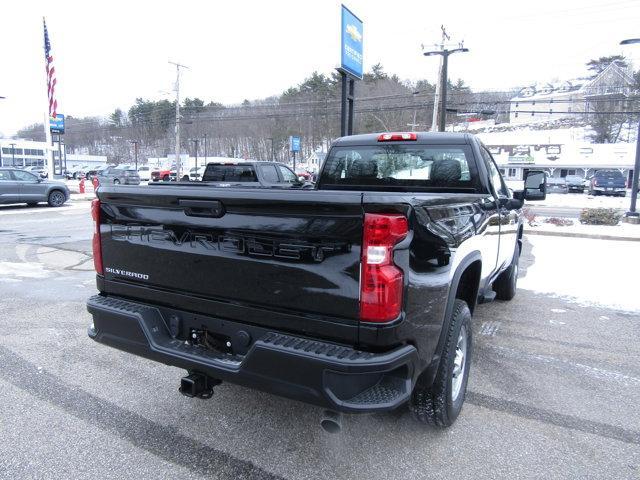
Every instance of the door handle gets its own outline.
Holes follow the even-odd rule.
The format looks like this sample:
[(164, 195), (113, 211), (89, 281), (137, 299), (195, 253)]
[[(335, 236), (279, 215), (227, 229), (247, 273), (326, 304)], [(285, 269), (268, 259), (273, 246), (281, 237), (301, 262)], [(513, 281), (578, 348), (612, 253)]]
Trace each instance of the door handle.
[(186, 216), (219, 218), (223, 216), (225, 212), (223, 203), (217, 200), (212, 201), (208, 200), (201, 200), (180, 199), (177, 204), (184, 209)]

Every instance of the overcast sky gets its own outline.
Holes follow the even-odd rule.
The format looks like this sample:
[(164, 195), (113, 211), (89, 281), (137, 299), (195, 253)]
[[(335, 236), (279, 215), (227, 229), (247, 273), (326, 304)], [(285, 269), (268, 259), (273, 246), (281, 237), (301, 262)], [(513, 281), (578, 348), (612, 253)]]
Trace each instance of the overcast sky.
[[(58, 80), (58, 112), (73, 116), (106, 115), (118, 107), (126, 110), (136, 98), (171, 98), (176, 69), (166, 62), (175, 59), (191, 67), (182, 74), (182, 95), (229, 104), (276, 94), (300, 82), (314, 70), (329, 74), (339, 63), (340, 0), (297, 0), (173, 1), (45, 1), (4, 1), (0, 37), (0, 96), (8, 97), (0, 102), (0, 134), (11, 135), (23, 126), (43, 120), (46, 102), (42, 17), (46, 16)], [(617, 45), (623, 38), (640, 37), (640, 0), (564, 0), (456, 2), (410, 1), (345, 0), (345, 4), (364, 21), (364, 55), (365, 69), (378, 62), (404, 79), (437, 78), (437, 59), (422, 57), (420, 44), (431, 45), (439, 39), (441, 23), (445, 25), (455, 40), (463, 40), (471, 52), (450, 57), (450, 78), (462, 78), (475, 90), (497, 90), (546, 80), (574, 78), (585, 74), (584, 63), (592, 57), (622, 53), (640, 66), (640, 45), (624, 47)]]

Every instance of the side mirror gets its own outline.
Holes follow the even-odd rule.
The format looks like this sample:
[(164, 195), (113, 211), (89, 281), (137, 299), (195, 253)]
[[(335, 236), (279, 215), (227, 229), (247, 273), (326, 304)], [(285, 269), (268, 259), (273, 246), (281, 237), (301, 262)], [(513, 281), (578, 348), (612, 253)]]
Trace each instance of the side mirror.
[(524, 180), (525, 189), (524, 190), (524, 199), (532, 201), (541, 201), (546, 199), (546, 173), (542, 171), (528, 171)]
[(41, 183), (43, 182), (43, 178), (42, 177), (38, 177), (37, 179), (37, 183)]

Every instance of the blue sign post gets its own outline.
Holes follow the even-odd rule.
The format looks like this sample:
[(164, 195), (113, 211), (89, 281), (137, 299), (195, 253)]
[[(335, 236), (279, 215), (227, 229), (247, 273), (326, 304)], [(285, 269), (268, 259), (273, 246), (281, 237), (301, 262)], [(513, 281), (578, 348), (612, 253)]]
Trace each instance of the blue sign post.
[(338, 69), (341, 76), (342, 84), (341, 123), (341, 136), (353, 135), (354, 100), (355, 94), (355, 79), (361, 80), (363, 76), (363, 22), (352, 12), (342, 4), (341, 17), (341, 65)]
[(290, 143), (290, 151), (293, 152), (299, 152), (301, 149), (301, 144), (300, 137), (298, 136), (291, 136), (289, 137)]
[(298, 136), (289, 136), (290, 151), (293, 155), (293, 169), (295, 173), (296, 156), (296, 153), (301, 151), (301, 138)]
[(356, 78), (361, 80), (363, 77), (363, 22), (357, 17), (346, 7), (342, 4), (341, 20), (342, 24), (341, 33), (341, 68)]
[(65, 118), (63, 114), (58, 114), (54, 117), (50, 117), (50, 129), (51, 133), (61, 134), (65, 134)]

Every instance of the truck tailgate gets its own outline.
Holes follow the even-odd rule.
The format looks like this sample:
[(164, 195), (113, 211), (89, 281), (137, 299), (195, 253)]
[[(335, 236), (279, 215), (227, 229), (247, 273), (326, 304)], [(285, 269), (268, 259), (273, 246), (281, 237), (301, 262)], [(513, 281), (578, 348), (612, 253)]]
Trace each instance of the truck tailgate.
[[(206, 299), (291, 315), (320, 317), (356, 324), (359, 310), (359, 274), (363, 216), (360, 193), (228, 188), (215, 188), (200, 186), (163, 186), (154, 187), (103, 187), (97, 192), (101, 203), (101, 234), (105, 281), (118, 283), (122, 289), (127, 285), (144, 287), (171, 293), (171, 307), (197, 312), (202, 302), (191, 302), (190, 298)], [(217, 312), (202, 312), (213, 316)]]

